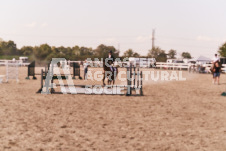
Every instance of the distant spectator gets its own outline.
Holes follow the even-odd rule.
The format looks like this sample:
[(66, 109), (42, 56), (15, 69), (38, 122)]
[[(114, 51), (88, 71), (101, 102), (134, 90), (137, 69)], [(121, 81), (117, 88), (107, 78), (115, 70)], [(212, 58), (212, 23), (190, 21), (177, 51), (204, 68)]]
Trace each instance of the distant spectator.
[(214, 82), (212, 83), (216, 84), (216, 81), (219, 86), (219, 80), (220, 76), (221, 68), (219, 61), (216, 61), (214, 64), (213, 70), (213, 74)]
[(214, 73), (213, 69), (214, 71), (215, 62), (220, 61), (220, 59), (219, 59), (217, 54), (215, 54), (215, 55), (212, 59), (212, 64), (211, 69), (210, 69), (213, 75), (213, 85), (215, 82)]

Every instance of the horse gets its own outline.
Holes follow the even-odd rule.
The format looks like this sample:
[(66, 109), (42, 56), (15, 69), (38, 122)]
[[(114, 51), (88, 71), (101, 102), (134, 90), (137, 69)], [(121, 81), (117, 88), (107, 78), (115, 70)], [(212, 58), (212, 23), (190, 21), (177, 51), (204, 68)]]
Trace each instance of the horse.
[(105, 78), (108, 77), (108, 85), (114, 85), (115, 83), (116, 78), (118, 73), (118, 68), (116, 67), (112, 67), (114, 70), (113, 72), (111, 68), (111, 67), (105, 66), (104, 65), (103, 78), (103, 85), (105, 86), (106, 85), (105, 82)]
[(212, 62), (212, 66), (210, 68), (211, 73), (213, 74), (215, 72), (216, 64), (217, 62), (218, 64), (218, 65), (221, 69), (222, 67), (222, 66), (221, 62), (217, 61), (213, 63)]

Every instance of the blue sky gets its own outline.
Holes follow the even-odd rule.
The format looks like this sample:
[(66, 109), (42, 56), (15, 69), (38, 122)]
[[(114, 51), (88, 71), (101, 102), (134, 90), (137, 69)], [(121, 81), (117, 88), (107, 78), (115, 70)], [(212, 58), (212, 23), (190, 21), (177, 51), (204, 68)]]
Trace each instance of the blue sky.
[(179, 54), (185, 51), (190, 52), (195, 57), (202, 55), (212, 57), (217, 51), (220, 45), (226, 42), (226, 11), (225, 13), (226, 4), (225, 0), (144, 0), (114, 0), (109, 1), (105, 0), (41, 0), (8, 0), (6, 1), (1, 1), (0, 8), (0, 14), (1, 18), (0, 27), (0, 37), (4, 40), (14, 40), (17, 44), (19, 48), (24, 45), (30, 45), (34, 46), (46, 43), (57, 46), (72, 46), (76, 45), (96, 48), (100, 44), (112, 45), (120, 49), (121, 53), (130, 48), (141, 54), (146, 55), (151, 47), (151, 39), (152, 29), (156, 29), (156, 38), (155, 45), (167, 51), (174, 48)]

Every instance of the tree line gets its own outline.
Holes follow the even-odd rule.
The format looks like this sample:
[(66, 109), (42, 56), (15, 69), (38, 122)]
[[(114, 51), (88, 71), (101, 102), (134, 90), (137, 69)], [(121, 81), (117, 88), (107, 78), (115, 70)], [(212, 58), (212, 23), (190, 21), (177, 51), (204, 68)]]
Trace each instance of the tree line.
[[(148, 54), (145, 56), (143, 56), (131, 49), (127, 49), (121, 57), (119, 54), (120, 52), (113, 46), (107, 46), (103, 44), (101, 44), (94, 49), (89, 47), (80, 46), (68, 47), (62, 47), (64, 46), (59, 47), (51, 46), (47, 44), (42, 44), (39, 46), (23, 46), (22, 48), (18, 49), (16, 44), (15, 42), (10, 40), (6, 41), (0, 40), (0, 56), (27, 56), (32, 60), (49, 61), (53, 58), (65, 58), (68, 60), (84, 60), (87, 58), (92, 58), (90, 59), (98, 58), (102, 58), (107, 56), (109, 51), (112, 51), (115, 57), (123, 59), (123, 58), (128, 57), (143, 57), (154, 58), (159, 62), (164, 62), (168, 59), (175, 59), (177, 54), (177, 51), (172, 49), (167, 52), (158, 47), (156, 47), (148, 51)], [(226, 57), (226, 43), (224, 43), (219, 49), (219, 53), (222, 57)], [(183, 52), (181, 56), (183, 58), (192, 58), (191, 54), (188, 52)]]
[(31, 59), (29, 60), (49, 61), (53, 59), (51, 58), (64, 58), (68, 60), (84, 60), (87, 58), (92, 58), (90, 59), (97, 58), (102, 58), (108, 55), (108, 52), (111, 51), (113, 52), (115, 57), (119, 57), (119, 51), (112, 46), (107, 46), (102, 44), (100, 45), (95, 49), (94, 49), (87, 47), (80, 47), (76, 45), (77, 46), (71, 47), (62, 47), (64, 46), (59, 47), (51, 46), (47, 44), (42, 44), (39, 46), (23, 46), (22, 48), (18, 49), (14, 41), (9, 40), (11, 41), (0, 41), (0, 55), (9, 56), (27, 56)]

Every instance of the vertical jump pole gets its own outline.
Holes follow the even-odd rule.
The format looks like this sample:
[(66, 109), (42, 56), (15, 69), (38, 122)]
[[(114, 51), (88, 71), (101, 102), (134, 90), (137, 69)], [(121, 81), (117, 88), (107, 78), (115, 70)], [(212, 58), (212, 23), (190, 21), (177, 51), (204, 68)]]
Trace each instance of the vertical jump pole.
[(139, 87), (139, 83), (140, 75), (140, 71), (138, 67), (137, 72), (137, 88)]
[(9, 68), (8, 70), (9, 66), (8, 63), (10, 62), (6, 61), (6, 82), (8, 82), (9, 76)]
[(73, 75), (72, 79), (75, 79), (75, 63), (73, 63)]
[[(46, 94), (50, 94), (52, 92), (49, 92), (49, 85), (50, 81), (47, 81), (47, 74), (45, 74), (45, 84), (46, 90)], [(48, 71), (51, 72), (50, 69), (50, 63), (47, 68), (48, 68)], [(50, 73), (50, 74), (51, 74), (52, 73)]]
[(28, 66), (28, 73), (26, 78), (25, 79), (29, 80), (30, 78), (29, 79), (30, 67), (30, 63)]
[(41, 89), (43, 89), (43, 69), (41, 69)]
[(130, 68), (129, 72), (130, 78), (129, 77), (130, 85), (130, 96), (132, 93), (132, 64), (130, 64)]
[(79, 79), (82, 79), (80, 71), (80, 63), (79, 65), (79, 69), (78, 67), (79, 73)]
[(19, 81), (19, 62), (16, 61), (15, 64), (16, 62), (16, 80), (18, 84)]
[(131, 79), (130, 81), (131, 73), (131, 69), (130, 71), (131, 67), (130, 69), (131, 65), (130, 67), (127, 67), (127, 92), (126, 96), (130, 96), (131, 94)]
[(143, 96), (143, 75), (141, 70), (140, 74), (141, 72), (140, 77), (141, 78), (140, 85), (140, 95)]
[(41, 88), (36, 92), (38, 93), (42, 93), (43, 87), (44, 88), (45, 86), (46, 90), (47, 91), (43, 92), (43, 93), (47, 94), (51, 94), (49, 92), (49, 81), (46, 80), (47, 74), (47, 69), (46, 71), (47, 67), (45, 65), (45, 70), (44, 72), (42, 68), (41, 71)]
[[(51, 90), (49, 90), (49, 86), (50, 82), (49, 79), (47, 82), (47, 72), (45, 72), (45, 83), (44, 87), (46, 87), (46, 91), (45, 94), (51, 94)], [(47, 64), (49, 65), (47, 66), (50, 77), (53, 76), (51, 74), (51, 69), (52, 71), (51, 66), (51, 64)], [(52, 78), (53, 78), (54, 77), (52, 77)]]
[(136, 77), (136, 73), (137, 75), (136, 71), (136, 67), (134, 67), (133, 79), (134, 77), (133, 81), (134, 85), (133, 83), (133, 88), (135, 88), (136, 82), (135, 83)]
[(53, 75), (54, 76), (53, 70), (54, 72), (54, 64), (53, 63), (49, 64), (51, 65), (51, 72), (50, 76), (52, 77), (51, 82), (51, 89), (50, 93), (53, 93), (54, 91), (53, 85), (54, 79)]
[[(32, 72), (33, 76), (33, 80), (34, 80), (38, 79), (35, 77), (35, 62), (34, 60), (32, 64), (31, 62), (32, 69), (33, 67), (32, 71), (33, 73)], [(30, 70), (29, 72), (31, 72)]]

